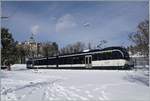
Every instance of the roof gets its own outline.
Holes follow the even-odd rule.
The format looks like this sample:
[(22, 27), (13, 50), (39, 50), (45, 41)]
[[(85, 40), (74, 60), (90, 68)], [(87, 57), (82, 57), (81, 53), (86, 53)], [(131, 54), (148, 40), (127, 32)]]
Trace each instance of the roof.
[(98, 49), (90, 50), (86, 52), (80, 52), (68, 54), (59, 55), (59, 56), (70, 55), (80, 54), (85, 53), (94, 52), (101, 51), (112, 50), (117, 49), (122, 51), (126, 49), (125, 48), (117, 46), (112, 46), (114, 47), (109, 47), (101, 49)]

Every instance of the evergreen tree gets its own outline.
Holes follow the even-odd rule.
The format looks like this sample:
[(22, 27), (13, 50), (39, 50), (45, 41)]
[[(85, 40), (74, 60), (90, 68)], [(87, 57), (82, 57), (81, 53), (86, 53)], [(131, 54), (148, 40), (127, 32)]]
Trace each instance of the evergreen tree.
[(1, 49), (1, 61), (2, 65), (7, 65), (10, 70), (10, 65), (15, 63), (17, 59), (16, 54), (17, 54), (16, 51), (16, 46), (15, 48), (16, 44), (16, 43), (13, 38), (11, 33), (9, 33), (8, 29), (4, 28), (1, 28), (1, 46), (2, 44)]
[(28, 51), (29, 49), (30, 48), (26, 48), (24, 44), (18, 44), (16, 45), (18, 56), (19, 61), (20, 59), (20, 63), (25, 63), (25, 58), (28, 56), (26, 55), (30, 53)]

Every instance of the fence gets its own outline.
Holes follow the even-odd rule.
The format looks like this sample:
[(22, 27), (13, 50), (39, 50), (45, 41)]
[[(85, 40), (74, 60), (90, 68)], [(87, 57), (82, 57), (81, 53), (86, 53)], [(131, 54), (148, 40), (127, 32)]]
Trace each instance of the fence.
[(133, 61), (134, 67), (134, 69), (145, 69), (149, 70), (149, 58), (147, 57), (131, 57), (131, 61)]

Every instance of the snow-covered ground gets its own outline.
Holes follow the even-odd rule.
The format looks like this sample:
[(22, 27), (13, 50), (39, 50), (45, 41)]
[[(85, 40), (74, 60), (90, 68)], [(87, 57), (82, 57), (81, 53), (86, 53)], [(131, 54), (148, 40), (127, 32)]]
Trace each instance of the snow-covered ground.
[(26, 69), (26, 64), (13, 64), (15, 65), (11, 65), (11, 70), (16, 70), (14, 71), (20, 70), (18, 71), (22, 70), (26, 70), (27, 68)]
[(82, 101), (86, 100), (91, 101), (106, 101), (104, 100), (111, 101), (150, 101), (150, 89), (148, 86), (148, 78), (147, 74), (142, 73), (138, 71), (132, 71), (110, 70), (48, 70), (44, 69), (43, 71), (42, 69), (37, 71), (35, 70), (29, 70), (5, 71), (1, 71), (1, 76), (0, 74), (1, 82), (1, 101), (56, 101), (54, 100), (61, 101)]

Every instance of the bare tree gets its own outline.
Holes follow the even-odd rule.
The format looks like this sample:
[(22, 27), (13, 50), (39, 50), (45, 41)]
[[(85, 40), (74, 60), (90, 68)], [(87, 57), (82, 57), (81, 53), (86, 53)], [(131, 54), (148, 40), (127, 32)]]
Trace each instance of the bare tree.
[(58, 51), (58, 47), (57, 43), (53, 42), (54, 43), (50, 42), (47, 42), (43, 44), (42, 47), (42, 52), (43, 56), (47, 57), (50, 56), (56, 56)]
[(75, 42), (77, 43), (67, 45), (67, 46), (60, 49), (60, 54), (66, 54), (73, 53), (82, 52), (84, 50), (85, 46), (85, 44), (81, 42)]
[(101, 40), (97, 46), (98, 48), (102, 49), (107, 42), (106, 40)]
[(85, 46), (84, 43), (80, 42), (78, 42), (73, 45), (74, 51), (75, 52), (79, 52), (83, 51)]
[(146, 20), (140, 23), (139, 24), (137, 28), (137, 31), (129, 35), (129, 39), (134, 43), (134, 46), (132, 46), (132, 50), (134, 50), (134, 52), (139, 52), (144, 55), (147, 56), (148, 56), (149, 52), (149, 22), (150, 21)]
[(88, 47), (89, 50), (93, 49), (92, 48), (91, 43), (89, 42), (87, 47)]

